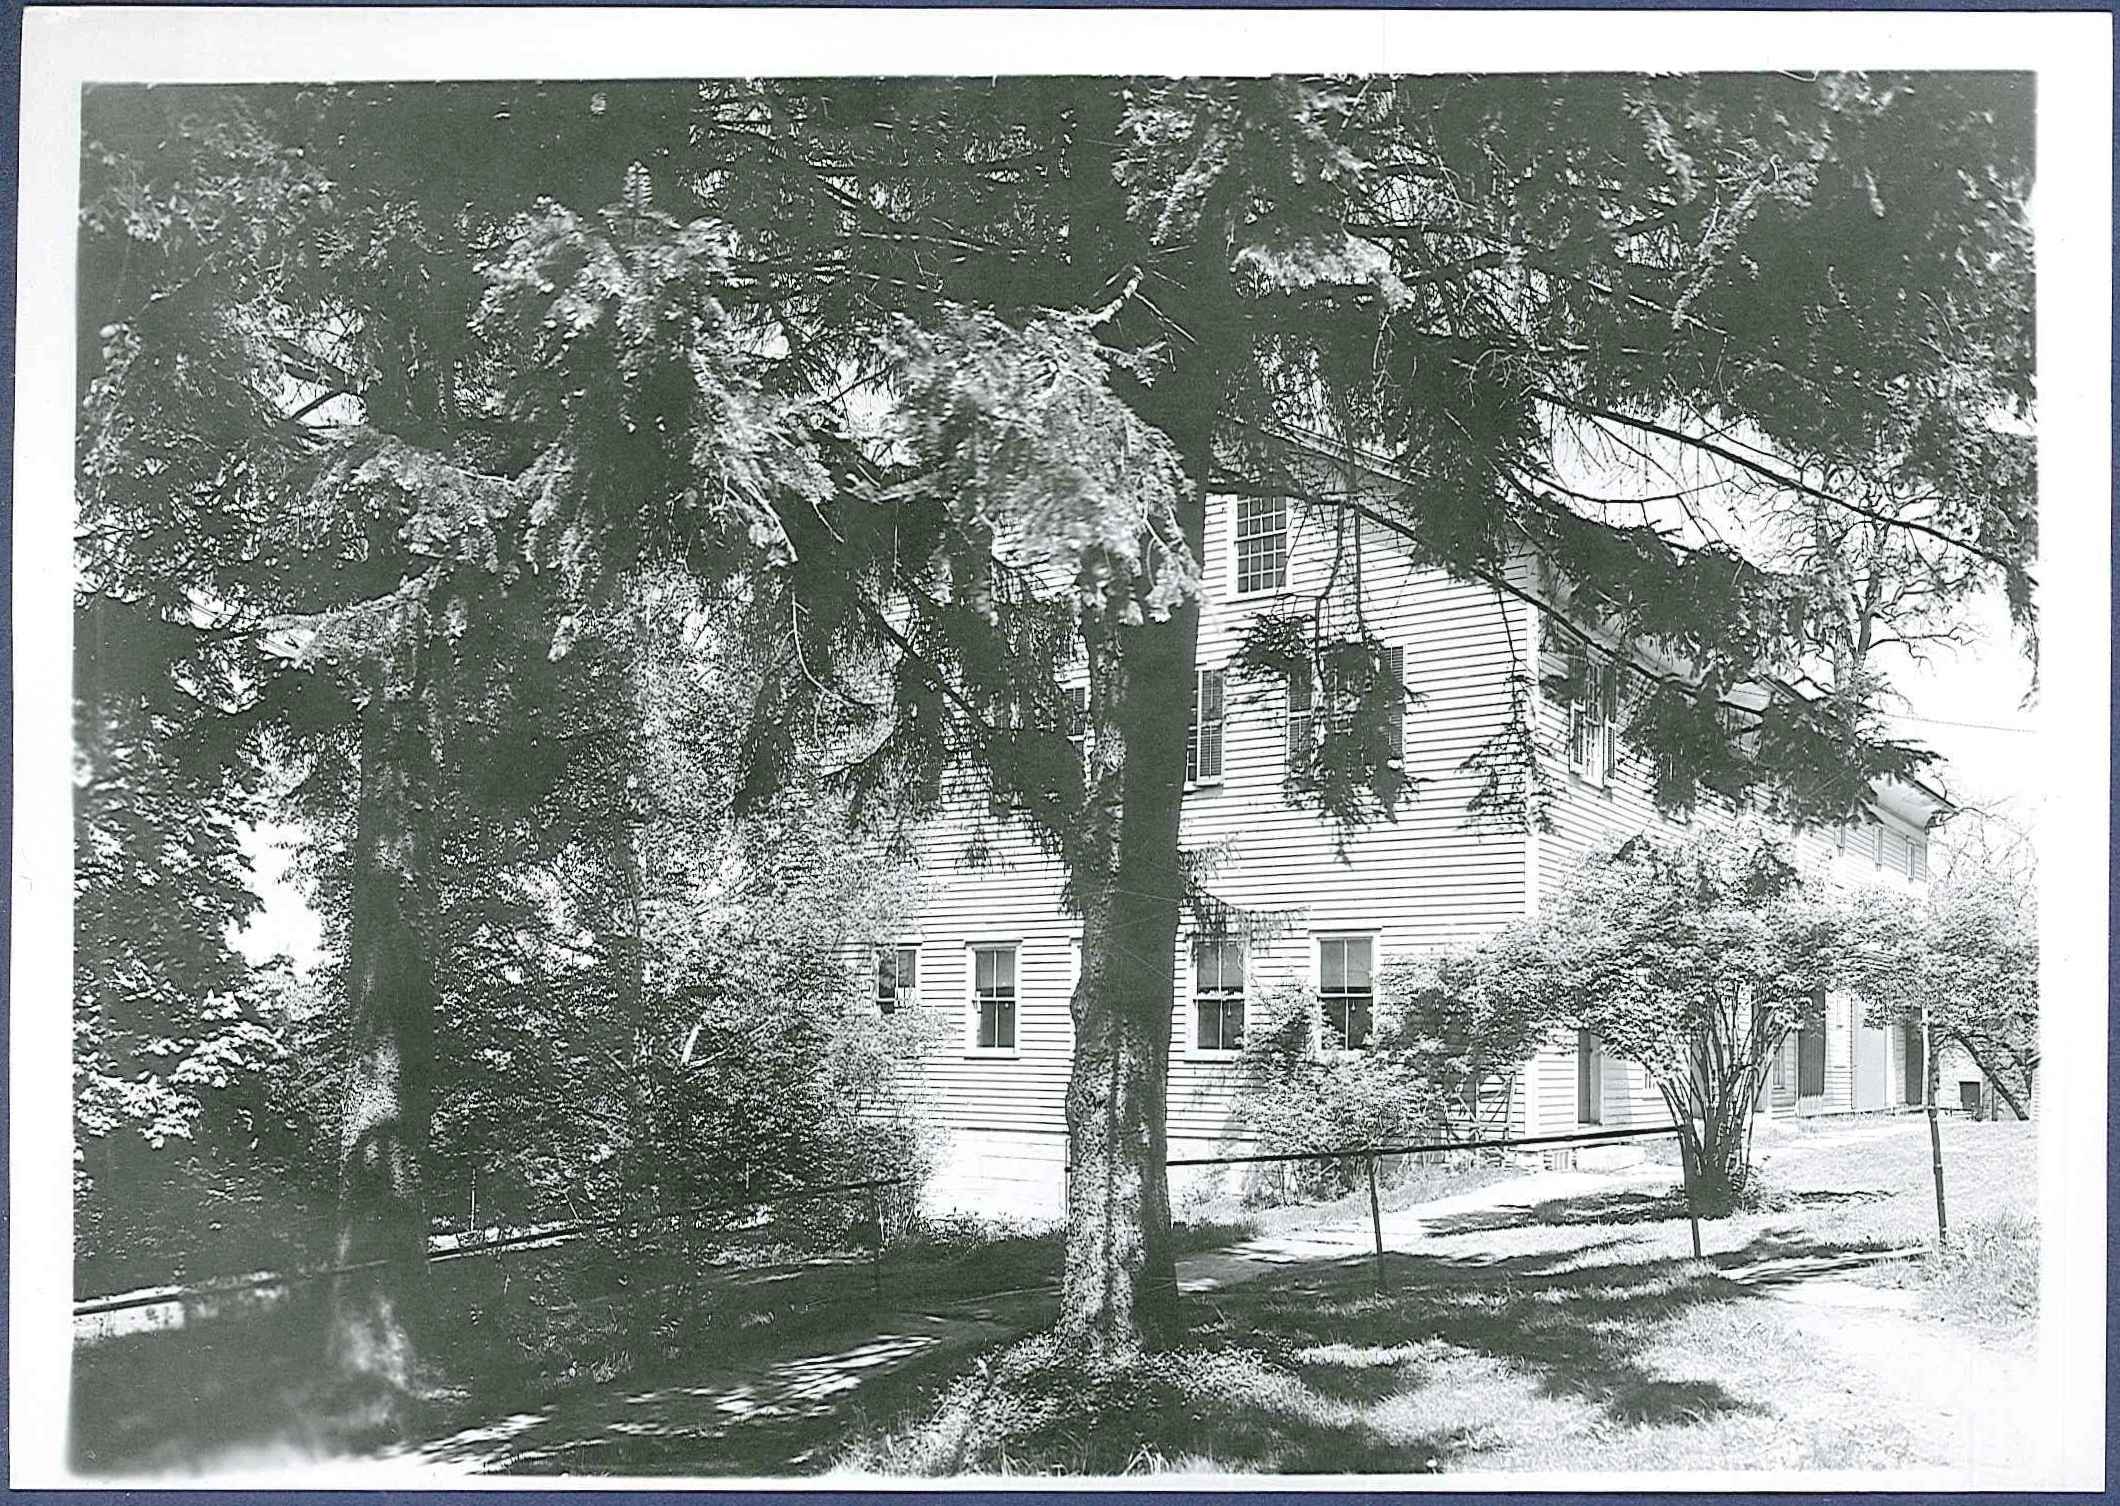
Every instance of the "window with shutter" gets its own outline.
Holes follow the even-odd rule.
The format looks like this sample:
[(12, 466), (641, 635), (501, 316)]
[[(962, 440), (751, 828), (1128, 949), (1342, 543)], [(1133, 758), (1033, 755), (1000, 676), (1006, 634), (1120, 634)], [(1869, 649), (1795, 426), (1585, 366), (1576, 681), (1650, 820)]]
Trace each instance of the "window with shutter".
[(1286, 729), (1285, 752), (1289, 767), (1294, 768), (1308, 760), (1313, 743), (1314, 684), (1308, 664), (1299, 667), (1290, 673), (1287, 684), (1288, 707)]
[(1221, 669), (1201, 669), (1195, 675), (1192, 709), (1187, 739), (1185, 779), (1190, 783), (1213, 783), (1221, 781), (1223, 769), (1224, 677)]
[(1394, 768), (1403, 768), (1405, 755), (1405, 656), (1403, 647), (1390, 647), (1385, 650), (1384, 666), (1395, 709), (1389, 728), (1390, 757)]

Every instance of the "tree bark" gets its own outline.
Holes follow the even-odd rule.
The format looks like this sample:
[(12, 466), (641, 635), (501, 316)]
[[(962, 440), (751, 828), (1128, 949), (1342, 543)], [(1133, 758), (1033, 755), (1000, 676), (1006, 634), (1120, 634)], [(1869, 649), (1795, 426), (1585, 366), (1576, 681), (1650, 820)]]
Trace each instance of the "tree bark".
[(352, 1042), (340, 1132), (337, 1266), (363, 1266), (334, 1280), (329, 1331), (330, 1359), (349, 1392), (348, 1422), (360, 1432), (402, 1432), (410, 1421), (417, 1354), (416, 1336), (424, 1316), (426, 1228), (423, 1179), (432, 1097), (435, 985), (432, 955), (432, 759), (416, 700), (375, 693), (361, 713), (359, 792), (353, 860), (347, 982)]
[(1189, 603), (1165, 621), (1116, 630), (1110, 642), (1092, 645), (1091, 733), (1099, 816), (1090, 823), (1093, 835), (1071, 862), (1070, 878), (1083, 916), (1082, 969), (1071, 1004), (1076, 1039), (1066, 1104), (1068, 1126), (1067, 1239), (1059, 1328), (1086, 1362), (1118, 1362), (1154, 1343), (1174, 1314), (1176, 1290), (1166, 1163), (1166, 1107), (1177, 936), (1184, 880), (1179, 845), (1188, 695), (1198, 631), (1198, 605)]

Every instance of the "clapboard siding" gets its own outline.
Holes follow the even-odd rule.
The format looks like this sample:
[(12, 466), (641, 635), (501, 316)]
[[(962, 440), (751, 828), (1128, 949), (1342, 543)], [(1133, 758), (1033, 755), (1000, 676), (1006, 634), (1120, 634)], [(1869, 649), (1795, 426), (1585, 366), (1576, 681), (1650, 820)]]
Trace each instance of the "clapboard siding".
[[(1544, 685), (1565, 663), (1531, 606), (1498, 590), (1409, 566), (1398, 547), (1351, 521), (1339, 532), (1328, 515), (1293, 510), (1288, 588), (1266, 597), (1233, 598), (1231, 502), (1208, 507), (1198, 664), (1227, 668), (1258, 612), (1319, 613), (1329, 631), (1351, 632), (1356, 623), (1403, 652), (1408, 691), (1404, 766), (1416, 783), (1392, 820), (1338, 834), (1321, 816), (1284, 800), (1285, 687), (1226, 678), (1222, 780), (1186, 793), (1181, 841), (1212, 860), (1206, 887), (1227, 904), (1274, 917), (1275, 930), (1254, 937), (1246, 963), (1251, 998), (1279, 980), (1313, 983), (1318, 932), (1371, 932), (1379, 959), (1487, 935), (1551, 899), (1586, 855), (1639, 831), (1686, 829), (1655, 810), (1647, 760), (1624, 749), (1609, 780), (1593, 786), (1567, 768), (1567, 708)], [(920, 1063), (917, 1099), (934, 1124), (961, 1146), (988, 1140), (1006, 1165), (965, 1185), (994, 1186), (1020, 1176), (1063, 1136), (1078, 923), (1061, 910), (1062, 869), (1019, 828), (987, 811), (982, 781), (968, 776), (919, 839), (926, 891), (912, 933), (921, 948), (919, 1005), (936, 1023), (936, 1041)], [(1513, 683), (1528, 679), (1541, 769), (1551, 792), (1550, 827), (1527, 835), (1475, 821), (1466, 809), (1480, 782), (1464, 762), (1508, 721)], [(1193, 1051), (1189, 958), (1181, 935), (1172, 1008), (1168, 1124), (1173, 1146), (1223, 1144), (1235, 1134), (1233, 1061)], [(968, 945), (985, 939), (1018, 945), (1018, 1047), (1005, 1055), (968, 1048)], [(1880, 808), (1874, 825), (1797, 836), (1799, 854), (1849, 879), (1905, 872), (1918, 828)], [(1578, 1127), (1573, 1033), (1549, 1042), (1521, 1072), (1509, 1109), (1513, 1128), (1560, 1134)], [(1667, 1108), (1642, 1069), (1607, 1057), (1601, 1120), (1607, 1128), (1668, 1122)], [(1852, 1060), (1844, 1020), (1838, 1052), (1829, 1053), (1828, 1097), (1849, 1098)], [(1729, 824), (1729, 805), (1709, 796), (1693, 816), (1697, 823)], [(976, 868), (963, 861), (977, 839), (988, 859)], [(1527, 561), (1512, 569), (1514, 585), (1533, 583)]]
[[(1420, 783), (1391, 820), (1345, 833), (1341, 858), (1330, 823), (1283, 798), (1286, 697), (1281, 685), (1227, 679), (1223, 779), (1188, 792), (1181, 827), (1185, 847), (1214, 853), (1209, 889), (1227, 904), (1274, 915), (1274, 932), (1253, 940), (1246, 963), (1250, 996), (1278, 981), (1312, 982), (1318, 931), (1373, 932), (1379, 958), (1491, 932), (1527, 910), (1527, 856), (1523, 835), (1480, 828), (1465, 810), (1479, 783), (1461, 765), (1507, 719), (1512, 635), (1523, 646), (1517, 610), (1488, 589), (1409, 567), (1399, 549), (1351, 526), (1340, 541), (1320, 515), (1293, 515), (1288, 588), (1276, 596), (1230, 599), (1231, 503), (1209, 506), (1198, 663), (1206, 669), (1228, 665), (1255, 613), (1307, 611), (1329, 582), (1337, 541), (1342, 571), (1328, 598), (1327, 621), (1346, 631), (1359, 618), (1378, 639), (1403, 650), (1408, 691), (1405, 770)], [(922, 1098), (944, 1128), (1022, 1133), (1060, 1129), (1072, 1038), (1068, 1007), (1077, 923), (1060, 910), (1061, 870), (1023, 832), (986, 816), (983, 798), (969, 787), (920, 838), (927, 891), (916, 927), (921, 943), (921, 1007), (939, 1013), (948, 1033), (923, 1062)], [(1189, 959), (1181, 936), (1172, 1013), (1169, 1131), (1173, 1139), (1219, 1142), (1234, 1133), (1232, 1062), (1193, 1051)], [(983, 938), (1019, 941), (1018, 1051), (1008, 1058), (965, 1049), (967, 944)], [(975, 870), (959, 861), (983, 826), (993, 861)]]

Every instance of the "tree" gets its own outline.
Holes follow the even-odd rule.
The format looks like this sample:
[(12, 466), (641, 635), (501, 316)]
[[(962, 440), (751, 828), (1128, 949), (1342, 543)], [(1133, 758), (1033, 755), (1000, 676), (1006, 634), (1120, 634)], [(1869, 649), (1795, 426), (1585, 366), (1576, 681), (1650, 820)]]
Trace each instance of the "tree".
[[(2024, 852), (1976, 814), (1966, 818), (1973, 830), (1952, 845), (1961, 850), (1926, 890), (1916, 894), (1881, 888), (1868, 896), (1856, 959), (1872, 1022), (1885, 1025), (1920, 1019), (1936, 1039), (1962, 1048), (2019, 1120), (2030, 1118), (2033, 1083), (2039, 1065), (2037, 892), (2029, 867), (2008, 857)], [(1984, 861), (1964, 861), (1964, 848), (1975, 850)], [(1933, 1085), (1937, 1064), (1932, 1058), (1927, 1065)]]
[(1506, 973), (1556, 1023), (1594, 1032), (1603, 1048), (1642, 1067), (1657, 1087), (1677, 1125), (1698, 1211), (1714, 1216), (1731, 1211), (1749, 1182), (1751, 1131), (1768, 1070), (1786, 1035), (1841, 980), (1850, 922), (1843, 902), (1800, 873), (1778, 840), (1756, 828), (1725, 833), (1704, 830), (1677, 841), (1642, 834), (1587, 862), (1549, 907), (1496, 942), (1495, 955), (1516, 960)]
[[(278, 100), (274, 129), (337, 174), (360, 212), (325, 240), (361, 307), (312, 294), (338, 359), (325, 371), (316, 335), (270, 346), (316, 394), (348, 394), (361, 426), (331, 435), (301, 515), (367, 524), (330, 589), (255, 594), (254, 616), (302, 610), (361, 704), (371, 879), (355, 883), (354, 1009), (382, 1061), (425, 1062), (426, 975), (381, 976), (386, 959), (417, 959), (434, 847), (420, 832), (437, 725), (419, 708), (450, 625), (496, 619), (498, 597), (549, 592), (557, 647), (577, 613), (644, 559), (676, 560), (740, 598), (778, 665), (744, 746), (747, 795), (764, 796), (803, 762), (788, 728), (817, 727), (856, 802), (975, 768), (1062, 859), (1085, 933), (1068, 1112), (1073, 1156), (1062, 1327), (1084, 1353), (1124, 1358), (1149, 1339), (1176, 1296), (1163, 1162), (1171, 959), (1191, 873), (1177, 836), (1197, 575), (1209, 494), (1278, 495), (1542, 609), (1559, 632), (1659, 649), (1625, 734), (1668, 771), (1659, 793), (1680, 804), (1710, 768), (1790, 817), (1837, 819), (1923, 755), (1869, 733), (1860, 686), (1758, 712), (1759, 762), (1729, 761), (1729, 691), (1796, 665), (1801, 591), (1720, 541), (1612, 519), (1560, 475), (1555, 447), (1589, 429), (1715, 456), (1732, 507), (1797, 493), (1863, 515), (1865, 494), (1821, 483), (1850, 470), (1935, 494), (1911, 528), (1982, 561), (2028, 619), (2033, 538), (2028, 437), (2030, 369), (2023, 202), (2030, 178), (2028, 93), (2010, 78), (1924, 77), (715, 81), (695, 88), (522, 86), (327, 91)], [(1369, 723), (1397, 705), (1355, 605), (1353, 628), (1265, 622), (1254, 656), (1301, 654), (1351, 711), (1328, 719), (1305, 795), (1342, 822), (1388, 817), (1405, 792)], [(1076, 655), (1088, 664), (1087, 761), (1077, 761), (1056, 671)], [(351, 1181), (350, 1209), (411, 1204), (416, 1186)], [(417, 1147), (417, 1094), (368, 1117)], [(290, 414), (252, 399), (251, 431), (280, 434)], [(1510, 573), (1527, 549), (1546, 567), (1530, 588)], [(306, 180), (268, 152), (255, 174)]]

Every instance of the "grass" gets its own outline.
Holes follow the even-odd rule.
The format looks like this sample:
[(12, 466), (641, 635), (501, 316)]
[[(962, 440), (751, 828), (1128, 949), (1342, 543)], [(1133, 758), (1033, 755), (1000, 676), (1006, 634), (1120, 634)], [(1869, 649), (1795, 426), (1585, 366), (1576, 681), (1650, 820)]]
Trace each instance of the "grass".
[[(1062, 1254), (1057, 1226), (930, 1220), (891, 1244), (880, 1291), (865, 1255), (794, 1267), (762, 1247), (749, 1267), (703, 1274), (697, 1250), (676, 1245), (597, 1262), (560, 1254), (444, 1266), (451, 1323), (437, 1336), (431, 1425), (437, 1436), (471, 1423), (531, 1419), (530, 1434), (476, 1460), (514, 1470), (694, 1474), (1084, 1474), (1853, 1467), (1947, 1461), (1953, 1444), (1939, 1410), (1842, 1343), (1843, 1317), (1769, 1300), (1775, 1283), (1813, 1274), (1913, 1291), (1929, 1316), (1911, 1349), (1877, 1326), (1889, 1362), (1933, 1371), (1970, 1340), (2019, 1349), (2037, 1296), (2031, 1128), (1947, 1122), (1945, 1156), (1954, 1240), (1935, 1252), (1925, 1123), (1779, 1128), (1761, 1142), (1762, 1207), (1705, 1225), (1709, 1259), (1694, 1261), (1680, 1200), (1621, 1183), (1598, 1195), (1480, 1209), (1426, 1222), (1418, 1254), (1393, 1253), (1379, 1292), (1368, 1260), (1309, 1259), (1185, 1300), (1185, 1328), (1169, 1351), (1127, 1370), (1087, 1373), (1048, 1339)], [(98, 1440), (88, 1470), (151, 1467), (268, 1438), (324, 1451), (305, 1386), (318, 1352), (315, 1303), (252, 1319), (103, 1345), (80, 1356), (75, 1436)], [(1290, 1232), (1367, 1226), (1366, 1188), (1338, 1202), (1277, 1209), (1195, 1199), (1177, 1233), (1181, 1256)], [(1474, 1166), (1416, 1169), (1383, 1193), (1398, 1208), (1508, 1175)], [(773, 1376), (817, 1385), (805, 1402), (732, 1420), (722, 1401), (761, 1391)]]
[[(1417, 1256), (1393, 1254), (1380, 1293), (1365, 1261), (1316, 1264), (1220, 1290), (1190, 1303), (1186, 1331), (1170, 1351), (1119, 1373), (1086, 1373), (1044, 1336), (992, 1347), (968, 1372), (939, 1388), (931, 1377), (895, 1402), (884, 1380), (865, 1409), (888, 1420), (859, 1430), (834, 1456), (837, 1468), (866, 1475), (1441, 1472), (1463, 1470), (1847, 1469), (1945, 1463), (1957, 1457), (1954, 1425), (1929, 1386), (1870, 1370), (1834, 1331), (1858, 1323), (1905, 1324), (1898, 1313), (1855, 1320), (1765, 1299), (1779, 1282), (1822, 1273), (1842, 1281), (1912, 1287), (1937, 1325), (2005, 1346), (2021, 1341), (2035, 1305), (2036, 1271), (2030, 1126), (1946, 1123), (1946, 1176), (1956, 1234), (1936, 1253), (1925, 1122), (1788, 1127), (1762, 1142), (1764, 1207), (1705, 1225), (1709, 1259), (1693, 1261), (1681, 1200), (1637, 1190), (1470, 1212), (1439, 1222)], [(1930, 1339), (1900, 1360), (1933, 1371), (1961, 1340)], [(1366, 1212), (1366, 1197), (1302, 1211), (1310, 1227)]]

